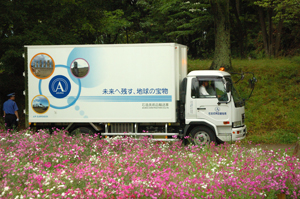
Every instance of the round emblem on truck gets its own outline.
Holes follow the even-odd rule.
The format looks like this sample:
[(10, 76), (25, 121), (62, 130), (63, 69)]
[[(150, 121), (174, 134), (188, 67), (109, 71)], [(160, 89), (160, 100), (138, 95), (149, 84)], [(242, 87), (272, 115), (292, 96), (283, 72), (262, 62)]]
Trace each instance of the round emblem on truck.
[(63, 98), (67, 96), (70, 93), (71, 87), (70, 81), (64, 76), (60, 75), (56, 75), (58, 76), (53, 77), (50, 82), (49, 85), (49, 90), (52, 95), (56, 98)]

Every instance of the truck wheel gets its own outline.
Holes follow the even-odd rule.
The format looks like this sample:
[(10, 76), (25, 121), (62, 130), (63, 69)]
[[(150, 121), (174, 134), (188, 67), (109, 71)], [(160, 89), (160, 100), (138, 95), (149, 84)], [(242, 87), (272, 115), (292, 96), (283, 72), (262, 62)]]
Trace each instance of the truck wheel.
[(95, 130), (89, 127), (78, 127), (71, 131), (71, 135), (74, 135), (81, 134), (94, 136), (95, 132)]
[(190, 134), (192, 138), (192, 141), (195, 145), (202, 146), (211, 142), (216, 142), (216, 137), (212, 131), (208, 128), (203, 126), (198, 126), (193, 129), (192, 130)]

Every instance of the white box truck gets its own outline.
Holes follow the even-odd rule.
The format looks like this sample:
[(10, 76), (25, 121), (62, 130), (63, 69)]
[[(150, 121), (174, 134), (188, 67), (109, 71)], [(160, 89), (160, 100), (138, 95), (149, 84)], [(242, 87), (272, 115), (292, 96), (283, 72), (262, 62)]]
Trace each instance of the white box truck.
[[(203, 71), (193, 71), (187, 74), (187, 47), (174, 43), (156, 43), (154, 44), (124, 44), (102, 45), (46, 45), (25, 46), (26, 107), (25, 111), (26, 119), (26, 124), (40, 128), (53, 126), (58, 127), (64, 126), (71, 132), (76, 130), (85, 133), (99, 133), (102, 137), (117, 135), (150, 136), (170, 138), (175, 135), (181, 138), (191, 136), (196, 144), (201, 144), (213, 141), (235, 141), (245, 138), (247, 131), (244, 123), (245, 115), (244, 102), (239, 97), (233, 86), (230, 74), (226, 72), (209, 70)], [(208, 93), (202, 93), (204, 88)]]

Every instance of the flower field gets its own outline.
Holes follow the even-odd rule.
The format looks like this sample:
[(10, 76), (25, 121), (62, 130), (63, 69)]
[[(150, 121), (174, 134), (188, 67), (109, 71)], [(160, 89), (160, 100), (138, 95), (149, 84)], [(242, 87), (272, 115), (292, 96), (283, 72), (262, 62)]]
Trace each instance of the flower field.
[(113, 138), (100, 140), (97, 136), (93, 137), (79, 135), (72, 137), (68, 135), (62, 130), (54, 129), (54, 133), (50, 135), (42, 130), (33, 133), (29, 129), (15, 133), (6, 133), (0, 130), (0, 198), (275, 198), (278, 193), (285, 193), (290, 198), (300, 198), (300, 161), (296, 157), (290, 156), (284, 151), (265, 151), (259, 148), (246, 149), (242, 146), (225, 144), (218, 146), (213, 145), (201, 147), (193, 146), (182, 146), (180, 142), (165, 143), (161, 142), (154, 142), (146, 138), (139, 141), (128, 138)]

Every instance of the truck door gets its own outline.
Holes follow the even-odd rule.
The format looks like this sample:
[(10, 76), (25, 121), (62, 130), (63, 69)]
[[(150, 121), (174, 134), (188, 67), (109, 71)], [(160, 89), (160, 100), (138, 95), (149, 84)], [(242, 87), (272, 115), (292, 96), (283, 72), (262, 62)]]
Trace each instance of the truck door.
[(212, 123), (218, 126), (224, 126), (224, 121), (228, 121), (231, 125), (230, 116), (230, 103), (225, 103), (229, 100), (225, 87), (225, 82), (222, 77), (198, 77), (192, 79), (191, 92), (193, 104), (195, 105), (194, 107), (197, 119), (207, 120)]

